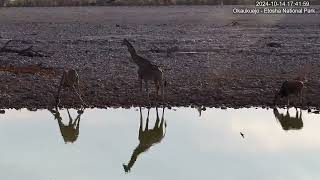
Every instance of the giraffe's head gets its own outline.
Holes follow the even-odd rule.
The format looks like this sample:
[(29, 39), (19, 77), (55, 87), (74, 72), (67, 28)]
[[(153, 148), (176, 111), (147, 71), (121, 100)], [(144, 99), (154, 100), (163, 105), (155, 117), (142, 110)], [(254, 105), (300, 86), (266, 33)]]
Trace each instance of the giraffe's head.
[(57, 120), (62, 120), (62, 118), (58, 109), (58, 107), (55, 108), (57, 109), (47, 109), (55, 116), (53, 117)]
[(124, 171), (127, 173), (130, 172), (130, 169), (128, 165), (123, 164)]
[(130, 45), (129, 41), (126, 39), (124, 39), (121, 44), (122, 45), (126, 45), (126, 46)]

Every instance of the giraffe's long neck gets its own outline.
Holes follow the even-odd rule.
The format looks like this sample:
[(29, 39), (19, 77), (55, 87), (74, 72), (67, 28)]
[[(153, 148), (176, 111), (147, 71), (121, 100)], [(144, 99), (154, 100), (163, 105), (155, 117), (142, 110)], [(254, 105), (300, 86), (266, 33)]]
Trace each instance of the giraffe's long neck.
[(279, 112), (275, 107), (273, 111), (273, 112), (277, 120), (278, 118), (278, 120), (281, 119), (281, 117)]
[(130, 170), (133, 166), (137, 159), (140, 154), (146, 151), (146, 148), (142, 147), (141, 147), (140, 143), (135, 149), (127, 166), (127, 168), (130, 172)]
[(136, 55), (137, 56), (136, 50), (135, 50), (133, 46), (128, 42), (126, 45), (127, 45), (129, 53), (130, 53), (132, 57), (133, 59)]

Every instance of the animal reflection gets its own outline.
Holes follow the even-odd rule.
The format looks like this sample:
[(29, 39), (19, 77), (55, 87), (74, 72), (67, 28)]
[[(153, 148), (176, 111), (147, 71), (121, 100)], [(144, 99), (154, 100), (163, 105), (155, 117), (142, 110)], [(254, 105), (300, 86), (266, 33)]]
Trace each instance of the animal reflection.
[(71, 88), (71, 89), (75, 94), (81, 101), (83, 105), (87, 105), (86, 104), (82, 98), (81, 93), (79, 86), (79, 76), (76, 70), (72, 69), (63, 72), (58, 90), (57, 96), (56, 99), (56, 105), (58, 106), (60, 102), (60, 94), (62, 89), (64, 89)]
[(156, 121), (154, 126), (153, 129), (148, 129), (149, 121), (149, 115), (150, 109), (148, 109), (148, 113), (147, 115), (145, 129), (143, 129), (143, 120), (141, 106), (140, 108), (140, 116), (139, 139), (139, 143), (137, 147), (134, 150), (130, 160), (127, 165), (123, 163), (123, 167), (125, 172), (129, 172), (133, 166), (137, 159), (140, 154), (147, 151), (151, 147), (156, 144), (161, 142), (162, 140), (165, 136), (166, 123), (164, 119), (164, 107), (162, 111), (162, 115), (161, 120), (159, 117), (158, 108), (156, 108)]
[(49, 110), (54, 116), (54, 117), (58, 122), (59, 128), (62, 136), (65, 143), (74, 143), (77, 139), (79, 135), (80, 122), (80, 118), (84, 111), (84, 109), (81, 109), (77, 111), (78, 114), (76, 118), (74, 119), (72, 118), (70, 114), (69, 109), (67, 109), (68, 116), (69, 120), (68, 124), (66, 125), (62, 122), (62, 118), (58, 108), (55, 108), (55, 110), (53, 109)]
[(199, 117), (203, 116), (202, 115), (202, 111), (206, 111), (206, 107), (202, 106), (195, 106), (195, 107), (197, 110), (199, 114)]
[(282, 113), (279, 113), (278, 109), (276, 108), (274, 108), (273, 111), (275, 118), (279, 121), (281, 125), (283, 130), (299, 130), (303, 128), (302, 114), (302, 110), (300, 109), (301, 110), (296, 109), (296, 113), (295, 117), (291, 117), (288, 109), (287, 108), (286, 114)]

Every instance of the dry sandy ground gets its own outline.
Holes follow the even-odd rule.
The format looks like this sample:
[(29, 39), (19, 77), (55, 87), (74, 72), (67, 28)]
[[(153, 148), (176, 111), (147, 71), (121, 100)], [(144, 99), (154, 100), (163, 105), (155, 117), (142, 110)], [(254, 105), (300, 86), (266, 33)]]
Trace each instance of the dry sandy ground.
[[(163, 6), (161, 7), (69, 7), (47, 8), (0, 8), (0, 28), (1, 44), (7, 39), (20, 40), (11, 45), (21, 48), (33, 45), (34, 49), (44, 51), (51, 57), (35, 58), (25, 57), (14, 54), (0, 54), (0, 67), (23, 67), (41, 63), (41, 67), (47, 67), (61, 69), (75, 68), (79, 70), (84, 98), (91, 106), (98, 107), (148, 105), (146, 94), (139, 91), (137, 75), (137, 68), (131, 61), (127, 49), (120, 44), (123, 39), (128, 38), (136, 48), (139, 54), (149, 59), (163, 68), (168, 84), (166, 91), (166, 103), (171, 106), (205, 105), (211, 107), (225, 106), (230, 107), (270, 106), (276, 90), (284, 80), (294, 78), (306, 72), (308, 80), (304, 96), (306, 105), (319, 106), (320, 68), (319, 56), (320, 44), (320, 20), (319, 15), (233, 15), (231, 6)], [(47, 108), (52, 106), (61, 75), (48, 76), (43, 74), (14, 73), (1, 71), (0, 102), (0, 108)], [(79, 106), (78, 98), (64, 91), (62, 102), (62, 106)], [(266, 46), (271, 42), (276, 42), (282, 44), (279, 48)], [(151, 94), (151, 103), (156, 104), (155, 96)], [(167, 54), (168, 49), (174, 50), (171, 54)]]

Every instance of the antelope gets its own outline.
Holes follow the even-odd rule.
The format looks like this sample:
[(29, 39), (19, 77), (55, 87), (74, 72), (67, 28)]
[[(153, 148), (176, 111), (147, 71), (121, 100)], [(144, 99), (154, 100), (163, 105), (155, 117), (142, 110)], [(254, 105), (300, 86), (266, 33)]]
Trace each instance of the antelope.
[(86, 104), (83, 100), (80, 93), (79, 82), (79, 76), (76, 70), (72, 69), (63, 72), (58, 90), (58, 91), (56, 99), (56, 105), (58, 106), (60, 102), (60, 95), (61, 89), (70, 88), (73, 90), (73, 91), (78, 97), (85, 106)]
[(288, 108), (285, 115), (280, 113), (279, 112), (276, 107), (275, 109), (274, 107), (273, 112), (275, 117), (280, 123), (282, 127), (282, 129), (286, 131), (291, 130), (298, 130), (303, 128), (302, 114), (302, 110), (298, 111), (296, 108), (296, 115), (295, 117), (291, 117), (289, 113)]
[(138, 55), (136, 51), (130, 42), (126, 39), (124, 39), (122, 43), (122, 45), (126, 45), (131, 56), (132, 61), (138, 66), (138, 76), (140, 87), (140, 91), (142, 91), (142, 81), (144, 81), (146, 90), (149, 97), (148, 81), (152, 81), (155, 83), (156, 91), (156, 95), (159, 95), (159, 91), (161, 87), (162, 95), (163, 98), (164, 96), (164, 86), (166, 85), (166, 81), (164, 79), (163, 70), (159, 67), (157, 65), (153, 64), (148, 60)]
[(123, 163), (123, 167), (125, 172), (129, 172), (133, 166), (137, 159), (140, 154), (147, 151), (148, 150), (154, 145), (160, 143), (165, 136), (165, 132), (166, 124), (164, 118), (164, 107), (163, 107), (161, 120), (160, 120), (157, 106), (156, 109), (156, 121), (153, 129), (148, 129), (149, 119), (149, 113), (150, 109), (148, 109), (148, 113), (147, 115), (145, 128), (143, 131), (143, 120), (141, 106), (140, 109), (140, 118), (139, 137), (138, 135), (139, 143), (138, 145), (134, 150), (130, 160), (127, 165)]
[(275, 106), (276, 104), (279, 99), (279, 98), (283, 98), (286, 97), (287, 99), (287, 106), (288, 108), (290, 103), (289, 96), (292, 95), (296, 95), (300, 100), (301, 105), (302, 107), (303, 100), (302, 98), (304, 85), (303, 81), (297, 80), (289, 80), (291, 81), (286, 80), (286, 81), (282, 83), (282, 85), (279, 90), (280, 91), (276, 92), (273, 103)]
[(83, 113), (84, 109), (82, 109), (78, 110), (78, 114), (76, 118), (74, 119), (72, 118), (68, 109), (67, 110), (69, 121), (68, 125), (66, 125), (62, 122), (62, 118), (58, 109), (56, 105), (56, 109), (54, 110), (49, 110), (54, 116), (55, 119), (58, 120), (59, 129), (65, 143), (69, 143), (67, 142), (73, 143), (76, 141), (79, 135), (80, 122), (80, 118)]

